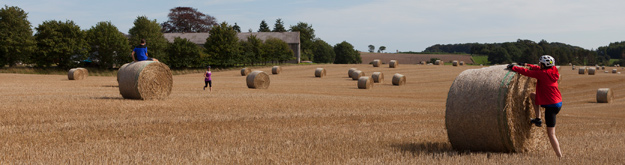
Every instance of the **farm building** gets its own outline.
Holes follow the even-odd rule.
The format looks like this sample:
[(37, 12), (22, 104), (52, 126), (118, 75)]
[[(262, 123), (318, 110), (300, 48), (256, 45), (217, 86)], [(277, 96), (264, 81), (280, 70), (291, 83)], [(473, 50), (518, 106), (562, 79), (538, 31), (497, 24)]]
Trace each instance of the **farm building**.
[[(300, 36), (299, 32), (245, 32), (241, 33), (238, 33), (237, 37), (241, 40), (246, 41), (250, 35), (255, 35), (259, 39), (264, 41), (270, 38), (275, 38), (280, 39), (286, 42), (294, 53), (295, 60), (287, 61), (290, 63), (300, 63), (301, 55), (301, 51)], [(164, 33), (164, 36), (170, 43), (173, 42), (176, 37), (184, 38), (189, 40), (194, 43), (200, 46), (203, 46), (207, 38), (211, 35), (208, 33)]]

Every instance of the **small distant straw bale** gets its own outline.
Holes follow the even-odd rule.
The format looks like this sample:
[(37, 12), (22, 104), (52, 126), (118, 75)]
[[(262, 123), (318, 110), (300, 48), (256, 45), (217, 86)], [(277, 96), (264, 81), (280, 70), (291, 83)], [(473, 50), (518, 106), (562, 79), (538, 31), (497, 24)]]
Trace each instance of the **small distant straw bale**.
[(587, 72), (588, 70), (588, 75), (595, 75), (596, 68), (594, 67), (588, 67)]
[(404, 75), (397, 73), (393, 76), (392, 80), (392, 84), (398, 86), (400, 86), (405, 85), (406, 81), (406, 77)]
[(617, 73), (617, 69), (613, 69), (612, 72), (613, 73)]
[(248, 88), (261, 89), (266, 89), (269, 87), (270, 83), (270, 78), (268, 74), (262, 71), (253, 71), (246, 77), (246, 81)]
[(374, 83), (383, 83), (384, 81), (384, 76), (382, 72), (373, 72), (372, 76), (370, 77), (372, 78)]
[(248, 68), (242, 68), (241, 71), (241, 76), (246, 76), (252, 71)]
[(280, 66), (273, 66), (272, 69), (272, 74), (280, 74), (282, 69), (281, 68)]
[(435, 65), (444, 65), (444, 62), (441, 60), (436, 60), (434, 64)]
[(356, 68), (350, 68), (348, 71), (348, 77), (351, 78), (352, 78), (352, 73), (357, 70), (359, 69)]
[(315, 71), (315, 77), (321, 77), (319, 78), (326, 76), (326, 70), (323, 68), (317, 68)]
[(371, 78), (369, 77), (363, 76), (358, 79), (358, 88), (361, 89), (368, 89), (372, 88), (374, 83), (373, 82)]
[(397, 68), (398, 66), (398, 64), (397, 60), (390, 60), (389, 65), (390, 68)]
[(70, 69), (68, 73), (68, 79), (71, 80), (80, 80), (84, 79), (88, 77), (88, 73), (87, 69), (83, 68), (72, 68), (74, 69)]
[(357, 70), (351, 73), (353, 74), (351, 76), (353, 81), (354, 80), (358, 80), (360, 77), (365, 76), (365, 73), (359, 70)]
[(459, 64), (460, 63), (456, 60), (453, 60), (452, 62), (452, 66), (458, 66)]
[(373, 67), (378, 67), (382, 64), (381, 60), (377, 59), (376, 59), (372, 61)]
[(581, 67), (578, 69), (578, 73), (581, 74), (586, 74), (586, 70), (587, 72), (586, 67)]
[(459, 64), (461, 66), (462, 66), (466, 63), (464, 61), (460, 61)]

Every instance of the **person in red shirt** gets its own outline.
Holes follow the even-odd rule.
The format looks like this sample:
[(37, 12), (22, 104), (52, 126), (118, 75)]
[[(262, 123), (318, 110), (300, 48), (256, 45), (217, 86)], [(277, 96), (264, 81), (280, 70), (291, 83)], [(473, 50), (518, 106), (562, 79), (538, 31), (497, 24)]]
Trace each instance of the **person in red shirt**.
[(545, 119), (547, 127), (547, 132), (553, 149), (558, 157), (562, 157), (558, 141), (555, 134), (556, 115), (558, 114), (562, 106), (562, 98), (558, 86), (558, 79), (561, 77), (555, 65), (555, 59), (548, 55), (543, 55), (539, 61), (539, 66), (528, 64), (520, 63), (521, 66), (527, 66), (531, 67), (528, 69), (510, 64), (507, 68), (520, 74), (537, 79), (536, 92), (531, 94), (531, 97), (534, 102), (534, 107), (536, 118), (529, 121), (539, 127), (543, 124), (540, 118), (540, 107), (545, 107)]

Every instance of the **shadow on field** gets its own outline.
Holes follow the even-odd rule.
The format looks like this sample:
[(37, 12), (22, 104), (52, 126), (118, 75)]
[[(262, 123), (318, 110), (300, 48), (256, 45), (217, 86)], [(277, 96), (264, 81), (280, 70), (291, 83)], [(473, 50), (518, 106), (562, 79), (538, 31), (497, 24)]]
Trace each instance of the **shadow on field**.
[(110, 87), (117, 88), (120, 86), (118, 85), (103, 85), (100, 87)]
[(92, 97), (92, 99), (107, 100), (122, 100), (125, 98), (121, 97)]
[(414, 155), (416, 155), (424, 153), (430, 154), (439, 153), (451, 153), (449, 152), (457, 153), (452, 147), (450, 143), (446, 142), (424, 142), (422, 143), (416, 143), (394, 144), (390, 146), (396, 149), (397, 149), (402, 152), (409, 152)]

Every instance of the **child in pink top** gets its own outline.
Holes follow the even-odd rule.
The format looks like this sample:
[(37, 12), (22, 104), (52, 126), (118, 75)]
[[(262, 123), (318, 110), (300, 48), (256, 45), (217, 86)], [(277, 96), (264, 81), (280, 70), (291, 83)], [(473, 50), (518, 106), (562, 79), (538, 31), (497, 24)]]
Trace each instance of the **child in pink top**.
[(208, 65), (206, 73), (204, 74), (205, 80), (205, 82), (204, 91), (206, 87), (209, 86), (209, 89), (211, 93), (212, 91), (212, 77), (211, 79), (212, 72), (210, 70), (211, 67), (209, 66)]

